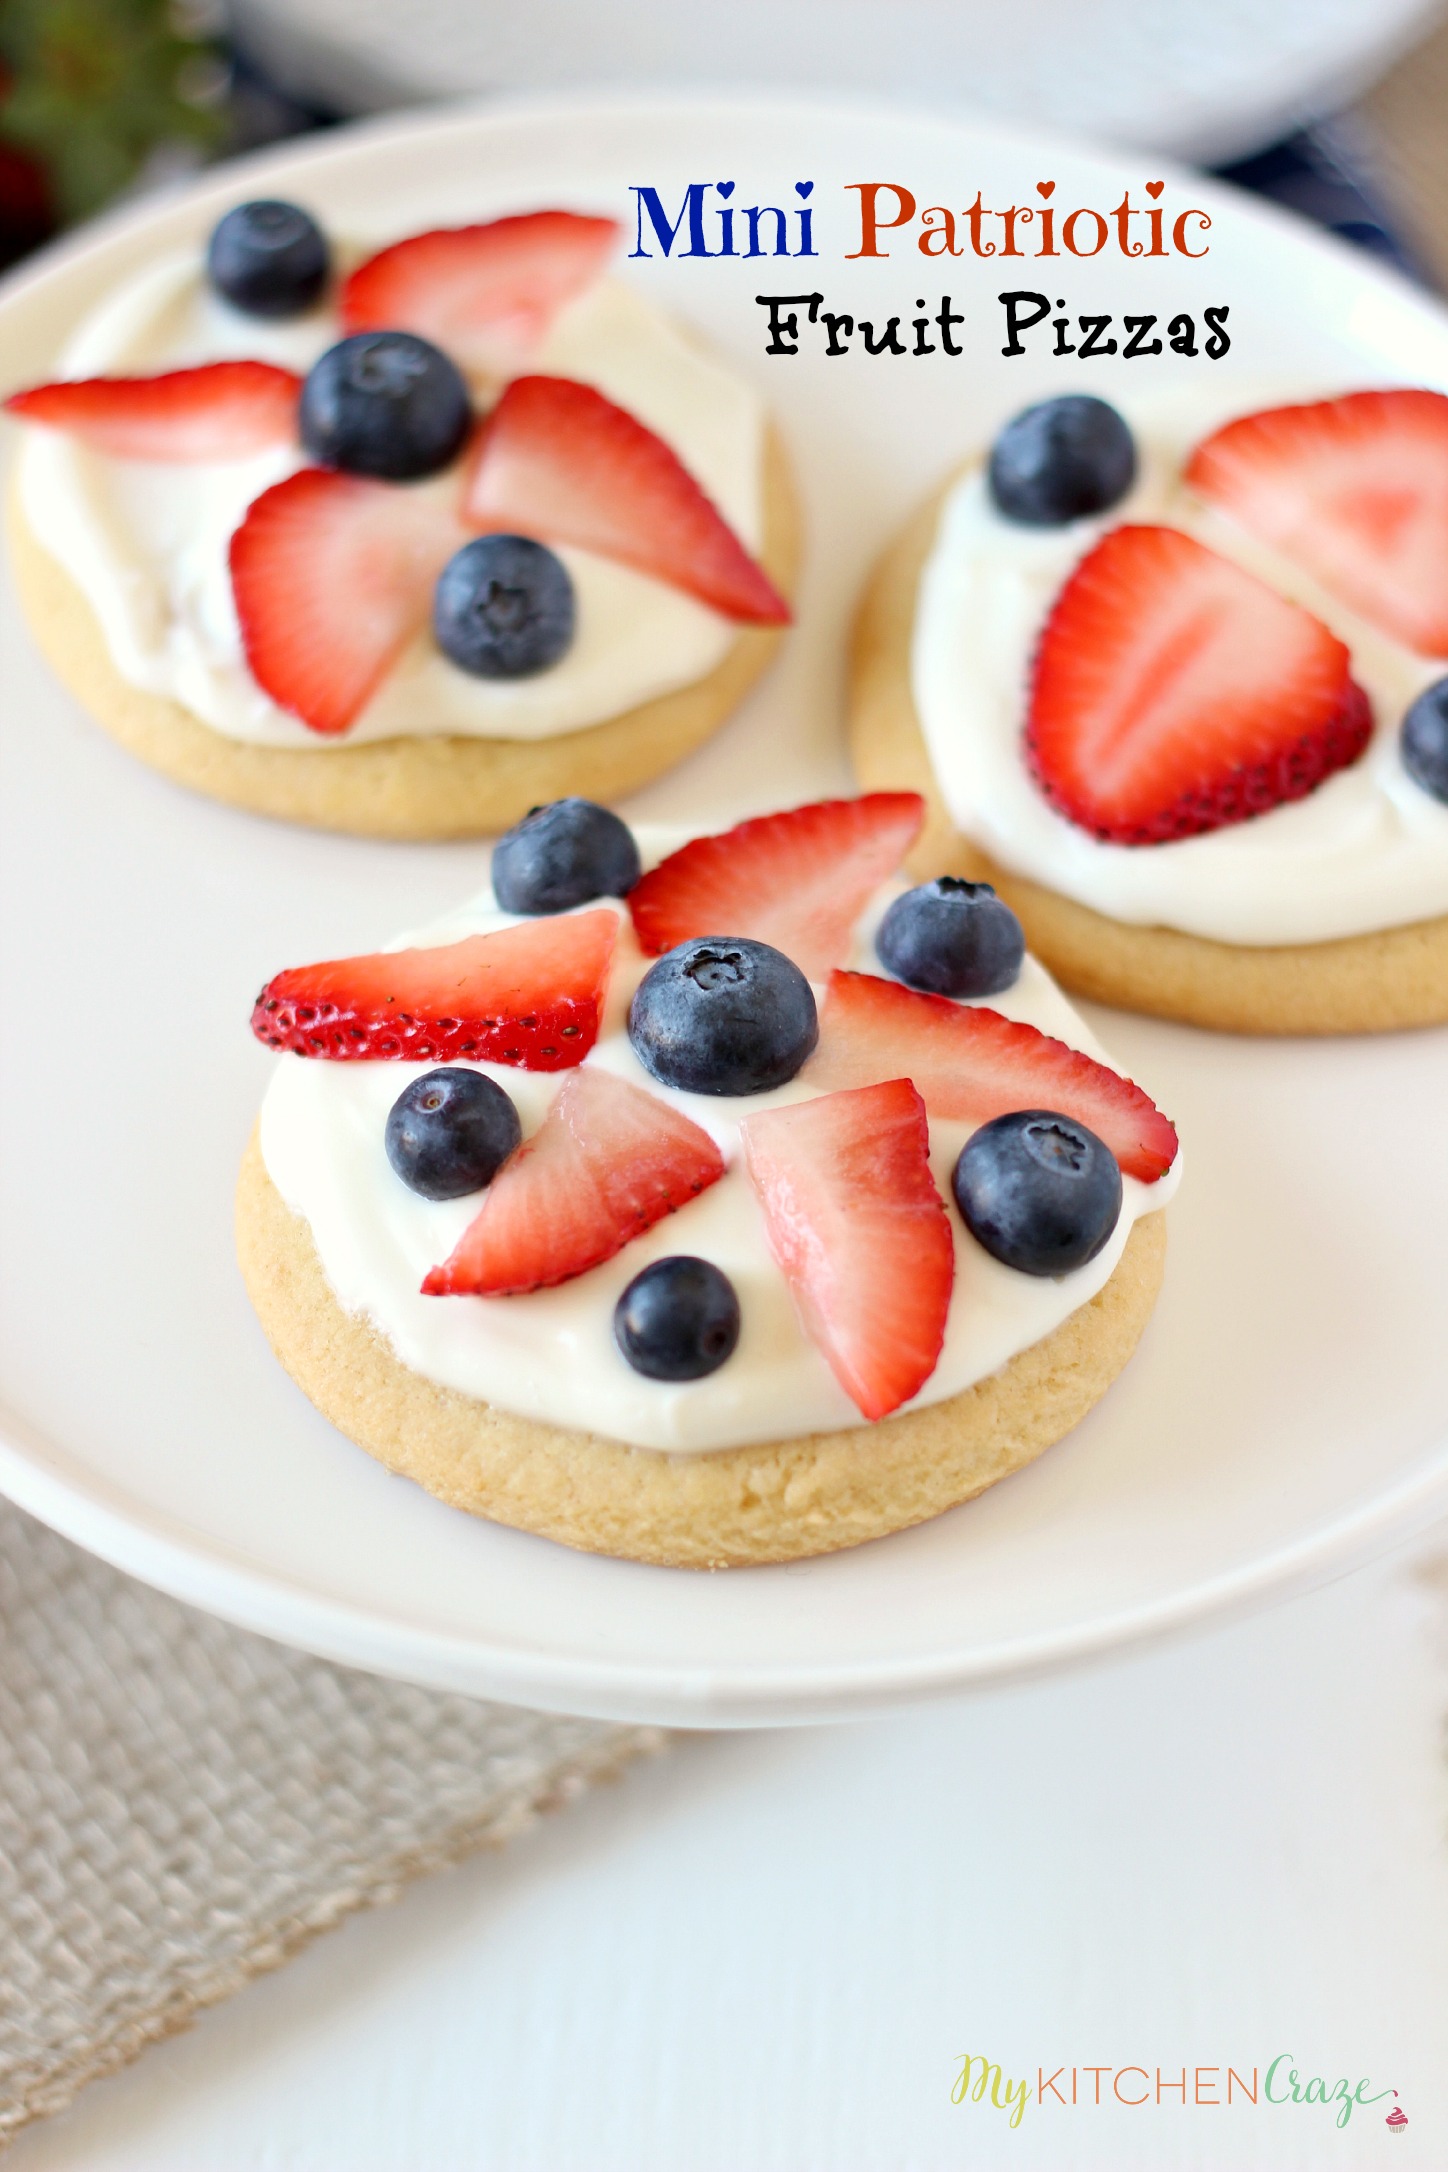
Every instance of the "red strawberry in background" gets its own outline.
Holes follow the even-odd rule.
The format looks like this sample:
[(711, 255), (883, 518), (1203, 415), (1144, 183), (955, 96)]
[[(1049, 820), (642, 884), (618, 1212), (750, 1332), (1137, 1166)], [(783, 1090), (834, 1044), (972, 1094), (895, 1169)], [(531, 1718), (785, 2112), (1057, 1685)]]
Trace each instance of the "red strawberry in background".
[(383, 249), (353, 271), (342, 289), (340, 310), (344, 332), (401, 328), (431, 340), (463, 367), (498, 377), (510, 374), (526, 362), (546, 335), (558, 311), (598, 278), (621, 233), (616, 221), (553, 210), (502, 218), (483, 224), (424, 232)]
[(1138, 1086), (1102, 1064), (1027, 1023), (1009, 1020), (993, 1009), (910, 990), (892, 981), (861, 973), (833, 972), (821, 1012), (819, 1044), (803, 1075), (808, 1085), (835, 1090), (903, 1076), (915, 1086), (932, 1116), (982, 1125), (1007, 1112), (1045, 1107), (1087, 1125), (1111, 1150), (1124, 1172), (1151, 1184), (1171, 1166), (1179, 1149), (1175, 1128)]
[(339, 735), (355, 720), (407, 644), (428, 619), (436, 579), (447, 560), (467, 539), (446, 499), (423, 486), (401, 486), (314, 468), (302, 470), (264, 492), (252, 504), (229, 546), (232, 584), (247, 662), (258, 683), (274, 701), (319, 734)]
[(925, 803), (913, 793), (877, 793), (850, 800), (827, 801), (744, 821), (726, 833), (692, 840), (645, 875), (629, 896), (629, 906), (640, 943), (647, 954), (656, 956), (691, 938), (714, 934), (753, 938), (784, 952), (811, 979), (819, 981), (846, 956), (859, 915), (880, 883), (894, 873), (920, 831)]
[(1254, 534), (1283, 552), (1350, 607), (1416, 652), (1448, 657), (1448, 396), (1421, 389), (1354, 392), (1342, 398), (1263, 411), (1228, 424), (1198, 445), (1186, 469), (1187, 482)]
[(62, 430), (112, 457), (168, 463), (190, 463), (243, 458), (273, 444), (295, 440), (301, 379), (290, 371), (256, 360), (220, 361), (146, 377), (111, 377), (48, 383), (16, 393), (4, 402), (8, 411), (23, 420)]
[(1179, 530), (1154, 526), (1124, 526), (1108, 533), (1076, 567), (1052, 607), (1035, 659), (1025, 737), (1026, 758), (1043, 793), (1060, 812), (1102, 840), (1138, 846), (1175, 840), (1236, 823), (1306, 794), (1361, 754), (1372, 732), (1368, 699), (1349, 676), (1349, 652), (1319, 620)]
[(785, 624), (790, 608), (668, 445), (632, 415), (589, 386), (567, 379), (535, 375), (514, 378), (482, 426), (465, 490), (464, 518), (482, 532), (511, 531), (596, 552), (691, 593), (726, 617), (745, 623)]
[[(9, 142), (0, 142), (0, 270), (5, 269), (50, 237), (56, 227), (56, 215), (49, 178), (39, 160)], [(0, 62), (0, 103), (8, 96), (14, 84), (11, 74)]]
[(603, 909), (540, 919), (445, 945), (372, 954), (285, 970), (266, 984), (252, 1009), (252, 1031), (269, 1046), (304, 1056), (341, 1060), (385, 1058), (442, 1061), (468, 1058), (548, 1071), (577, 1066), (596, 1042), (619, 922), (616, 913)]
[(560, 1089), (537, 1133), (509, 1159), (488, 1190), (483, 1205), (447, 1261), (429, 1272), (422, 1286), (427, 1295), (507, 1295), (556, 1285), (606, 1261), (665, 1215), (678, 1210), (724, 1175), (724, 1158), (708, 1134), (666, 1103), (610, 1072), (594, 1068), (573, 1072)]
[(868, 1420), (881, 1418), (919, 1392), (934, 1369), (942, 1349), (954, 1273), (954, 1246), (949, 1222), (929, 1167), (926, 1106), (908, 1081), (898, 1079), (758, 1113), (741, 1126), (746, 1166), (762, 1207), (771, 1250), (791, 1290), (803, 1324), (849, 1396)]

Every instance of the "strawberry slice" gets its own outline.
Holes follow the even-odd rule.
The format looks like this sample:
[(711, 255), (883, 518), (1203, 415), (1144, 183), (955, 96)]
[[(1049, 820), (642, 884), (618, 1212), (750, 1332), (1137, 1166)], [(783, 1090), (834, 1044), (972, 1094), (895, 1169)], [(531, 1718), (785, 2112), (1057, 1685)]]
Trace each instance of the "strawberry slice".
[(724, 1174), (725, 1162), (708, 1133), (653, 1095), (605, 1070), (574, 1071), (560, 1089), (537, 1132), (506, 1164), (489, 1189), (482, 1207), (446, 1262), (430, 1271), (421, 1286), (425, 1294), (514, 1295), (564, 1282), (604, 1262), (665, 1215), (685, 1205)]
[(684, 940), (712, 934), (761, 940), (786, 953), (811, 980), (820, 980), (847, 955), (856, 922), (873, 892), (898, 866), (921, 829), (924, 802), (914, 793), (877, 793), (850, 800), (821, 802), (745, 821), (726, 833), (692, 840), (643, 877), (628, 899), (636, 931), (646, 955), (660, 955)]
[(880, 1419), (916, 1394), (934, 1369), (942, 1349), (954, 1274), (954, 1248), (950, 1224), (929, 1168), (926, 1105), (908, 1080), (898, 1079), (761, 1112), (741, 1125), (746, 1167), (762, 1206), (770, 1249), (788, 1284), (803, 1324), (848, 1395), (868, 1419)]
[(1349, 676), (1349, 652), (1320, 621), (1182, 532), (1166, 527), (1128, 525), (1110, 531), (1076, 567), (1055, 601), (1037, 652), (1025, 738), (1026, 758), (1042, 791), (1059, 812), (1103, 840), (1138, 846), (1180, 839), (1242, 821), (1307, 794), (1362, 752), (1373, 729), (1367, 698)]
[(256, 360), (223, 361), (146, 377), (112, 377), (48, 383), (12, 394), (3, 405), (23, 420), (69, 432), (97, 450), (118, 458), (173, 463), (234, 460), (296, 437), (301, 379), (291, 371)]
[(531, 921), (446, 945), (355, 957), (285, 970), (266, 984), (252, 1009), (252, 1031), (270, 1046), (304, 1056), (331, 1059), (482, 1060), (546, 1072), (577, 1066), (596, 1042), (619, 921), (616, 913), (601, 909)]
[(421, 233), (380, 251), (358, 267), (345, 282), (339, 303), (345, 332), (402, 328), (430, 339), (462, 365), (495, 376), (512, 375), (541, 343), (559, 310), (597, 278), (621, 233), (615, 220), (554, 210), (501, 218), (488, 223)]
[(427, 621), (437, 574), (466, 537), (449, 506), (436, 493), (314, 468), (301, 470), (265, 491), (252, 503), (229, 545), (232, 586), (248, 665), (261, 687), (276, 703), (321, 735), (340, 735), (354, 721), (414, 633)]
[(669, 447), (653, 431), (591, 387), (569, 379), (532, 375), (513, 379), (481, 429), (465, 492), (465, 517), (480, 531), (514, 531), (607, 556), (696, 596), (726, 617), (743, 622), (784, 625), (791, 618), (788, 605)]
[(1186, 469), (1187, 482), (1259, 537), (1279, 549), (1347, 604), (1410, 648), (1430, 656), (1448, 656), (1448, 397), (1434, 391), (1402, 389), (1359, 392), (1340, 398), (1258, 412), (1228, 424), (1198, 445)]
[(821, 1014), (819, 1043), (804, 1075), (807, 1084), (830, 1091), (906, 1075), (933, 1116), (978, 1126), (1017, 1109), (1046, 1108), (1086, 1124), (1109, 1146), (1124, 1172), (1151, 1184), (1171, 1166), (1179, 1147), (1175, 1128), (1141, 1089), (1106, 1066), (1026, 1023), (1009, 1020), (997, 1011), (907, 989), (897, 983), (864, 973), (833, 972)]

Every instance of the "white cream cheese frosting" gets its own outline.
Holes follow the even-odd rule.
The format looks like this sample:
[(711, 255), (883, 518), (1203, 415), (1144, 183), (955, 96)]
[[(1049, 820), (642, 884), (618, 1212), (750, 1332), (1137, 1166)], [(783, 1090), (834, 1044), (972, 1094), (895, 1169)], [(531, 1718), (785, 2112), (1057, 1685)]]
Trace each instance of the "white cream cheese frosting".
[[(624, 1029), (629, 1000), (647, 965), (623, 905), (603, 1031), (586, 1062), (607, 1068), (679, 1108), (716, 1139), (728, 1166), (720, 1181), (604, 1264), (558, 1287), (518, 1297), (423, 1296), (422, 1277), (449, 1254), (482, 1203), (481, 1193), (440, 1204), (415, 1195), (392, 1171), (383, 1146), (386, 1116), (402, 1088), (432, 1066), (388, 1061), (332, 1062), (282, 1054), (263, 1103), (259, 1139), (267, 1171), (286, 1204), (307, 1223), (328, 1281), (343, 1309), (371, 1320), (405, 1364), (427, 1378), (519, 1415), (657, 1451), (694, 1453), (866, 1424), (801, 1326), (768, 1246), (761, 1211), (741, 1163), (739, 1124), (760, 1108), (813, 1098), (808, 1070), (776, 1092), (734, 1099), (682, 1093), (662, 1087), (637, 1061)], [(1181, 1159), (1152, 1186), (1125, 1175), (1122, 1214), (1109, 1243), (1091, 1263), (1060, 1278), (1037, 1278), (1004, 1266), (981, 1249), (950, 1204), (957, 1271), (941, 1359), (911, 1408), (939, 1401), (986, 1377), (1051, 1331), (1095, 1294), (1116, 1268), (1135, 1220), (1167, 1203), (1177, 1186)], [(634, 1373), (615, 1346), (611, 1321), (619, 1295), (649, 1261), (681, 1253), (704, 1256), (730, 1276), (740, 1300), (743, 1330), (735, 1353), (718, 1371), (700, 1381), (667, 1385)], [(1041, 966), (1028, 956), (1017, 984), (988, 1004), (1109, 1062), (1079, 1016)], [(446, 919), (398, 939), (398, 944), (440, 944), (515, 923), (485, 891)], [(481, 1064), (513, 1098), (530, 1137), (565, 1076)], [(942, 1197), (950, 1203), (950, 1171), (973, 1126), (931, 1118), (931, 1164)], [(851, 966), (882, 974), (872, 943), (879, 917), (902, 884), (883, 886), (857, 926)], [(646, 868), (685, 839), (653, 829), (637, 836)]]
[[(99, 620), (117, 670), (132, 686), (174, 700), (226, 737), (281, 748), (337, 748), (380, 739), (438, 734), (536, 740), (597, 723), (707, 675), (723, 659), (738, 629), (690, 595), (604, 557), (567, 547), (557, 550), (575, 584), (577, 632), (569, 652), (549, 671), (511, 682), (472, 678), (444, 658), (425, 631), (418, 635), (353, 726), (338, 738), (315, 733), (270, 700), (246, 668), (226, 561), (230, 537), (259, 493), (308, 462), (300, 444), (277, 446), (242, 460), (188, 464), (123, 461), (96, 453), (61, 431), (28, 427), (19, 460), (19, 496), (30, 531), (74, 578)], [(603, 278), (561, 312), (528, 368), (591, 383), (663, 436), (753, 554), (762, 544), (763, 409), (757, 395), (626, 284)], [(199, 258), (190, 254), (153, 265), (109, 296), (76, 331), (57, 367), (63, 377), (149, 373), (232, 357), (256, 357), (303, 373), (342, 333), (329, 309), (281, 325), (243, 316), (209, 290)], [(451, 472), (417, 488), (457, 492), (458, 476)]]
[[(972, 467), (947, 493), (919, 590), (910, 661), (914, 702), (939, 784), (957, 830), (1006, 867), (1121, 922), (1161, 926), (1240, 945), (1309, 944), (1448, 914), (1448, 809), (1409, 778), (1398, 752), (1398, 725), (1413, 696), (1448, 671), (1448, 662), (1419, 657), (1358, 617), (1288, 562), (1185, 489), (1180, 470), (1193, 445), (1227, 415), (1282, 402), (1281, 391), (1258, 399), (1238, 393), (1208, 413), (1198, 397), (1122, 406), (1138, 440), (1139, 474), (1131, 494), (1104, 515), (1048, 530), (1009, 522), (991, 504), (982, 463)], [(1242, 823), (1174, 843), (1133, 847), (1101, 842), (1050, 807), (1022, 759), (1022, 736), (1032, 658), (1052, 602), (1076, 563), (1112, 528), (1132, 521), (1180, 528), (1313, 612), (1350, 648), (1353, 676), (1370, 698), (1376, 727), (1364, 756), (1304, 798)]]

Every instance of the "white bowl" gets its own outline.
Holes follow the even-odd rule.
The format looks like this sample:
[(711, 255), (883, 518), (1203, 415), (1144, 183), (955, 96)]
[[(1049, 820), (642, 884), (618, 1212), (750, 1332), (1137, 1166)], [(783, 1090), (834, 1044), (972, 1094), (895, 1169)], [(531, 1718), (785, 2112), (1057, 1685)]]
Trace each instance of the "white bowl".
[(481, 5), (472, 0), (230, 0), (229, 13), (242, 43), (286, 89), (331, 111), (358, 112), (457, 94), (596, 86), (689, 88), (702, 93), (738, 85), (805, 95), (858, 91), (1219, 163), (1341, 107), (1386, 68), (1438, 12), (1434, 0), (1283, 0), (1269, 7), (1219, 0), (915, 0), (733, 0), (727, 11), (663, 0), (531, 0), (527, 6)]

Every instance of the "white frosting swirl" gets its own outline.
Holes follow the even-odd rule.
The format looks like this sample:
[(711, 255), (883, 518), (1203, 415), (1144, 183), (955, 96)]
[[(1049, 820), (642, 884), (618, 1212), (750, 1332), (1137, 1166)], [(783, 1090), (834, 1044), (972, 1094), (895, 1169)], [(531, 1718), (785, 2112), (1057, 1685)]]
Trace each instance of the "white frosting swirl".
[[(307, 1222), (328, 1281), (345, 1310), (371, 1319), (404, 1363), (429, 1379), (531, 1418), (659, 1451), (692, 1453), (866, 1423), (802, 1328), (767, 1244), (760, 1209), (740, 1161), (740, 1120), (763, 1107), (812, 1098), (807, 1074), (771, 1094), (725, 1099), (666, 1090), (642, 1070), (624, 1031), (628, 1002), (646, 966), (621, 907), (622, 922), (603, 1033), (587, 1061), (610, 1069), (681, 1109), (715, 1138), (729, 1164), (724, 1178), (602, 1266), (554, 1289), (509, 1298), (424, 1297), (422, 1276), (449, 1254), (482, 1203), (478, 1195), (435, 1204), (410, 1191), (392, 1172), (383, 1147), (386, 1116), (399, 1092), (430, 1065), (281, 1058), (263, 1104), (260, 1133), (265, 1166), (286, 1203)], [(1151, 1187), (1125, 1176), (1123, 1212), (1114, 1234), (1097, 1259), (1061, 1279), (1026, 1276), (989, 1257), (951, 1208), (957, 1274), (941, 1359), (915, 1404), (926, 1405), (962, 1391), (1050, 1332), (1096, 1293), (1116, 1267), (1135, 1219), (1166, 1203), (1176, 1189), (1181, 1161)], [(626, 1284), (650, 1261), (682, 1252), (705, 1256), (731, 1276), (743, 1309), (741, 1340), (731, 1360), (703, 1381), (667, 1385), (635, 1374), (612, 1342), (612, 1312)], [(1087, 1027), (1039, 964), (1028, 957), (1017, 985), (989, 1003), (1107, 1061)], [(480, 1064), (512, 1097), (531, 1136), (564, 1076)], [(398, 941), (436, 944), (513, 923), (486, 891), (444, 920)], [(947, 1202), (952, 1168), (972, 1126), (931, 1120), (931, 1168)], [(873, 930), (899, 883), (883, 886), (858, 926), (852, 964), (878, 973)], [(684, 839), (657, 830), (638, 834), (646, 866)]]
[[(957, 829), (1002, 865), (1121, 922), (1163, 926), (1239, 945), (1309, 944), (1448, 914), (1448, 808), (1414, 784), (1399, 759), (1398, 726), (1411, 699), (1448, 667), (1415, 655), (1336, 602), (1305, 575), (1188, 493), (1179, 480), (1184, 456), (1205, 431), (1200, 408), (1179, 400), (1127, 410), (1138, 440), (1142, 468), (1132, 493), (1106, 515), (1052, 530), (1013, 524), (995, 511), (979, 464), (949, 490), (920, 586), (912, 644), (912, 694), (936, 775)], [(1354, 676), (1370, 697), (1377, 728), (1365, 755), (1306, 797), (1249, 821), (1172, 844), (1130, 847), (1100, 842), (1050, 808), (1024, 765), (1021, 743), (1031, 659), (1053, 599), (1076, 563), (1110, 529), (1125, 522), (1163, 523), (1182, 529), (1313, 611), (1349, 646)], [(1268, 403), (1238, 396), (1237, 413)]]
[[(547, 672), (511, 682), (476, 679), (453, 666), (421, 631), (353, 726), (339, 738), (315, 733), (268, 699), (245, 666), (227, 564), (229, 539), (257, 494), (307, 462), (299, 445), (279, 446), (242, 460), (181, 465), (117, 460), (94, 452), (60, 431), (27, 427), (19, 465), (20, 497), (29, 528), (75, 580), (96, 613), (120, 676), (143, 690), (172, 699), (228, 738), (277, 747), (338, 748), (371, 740), (441, 734), (514, 739), (544, 738), (601, 721), (706, 675), (723, 659), (738, 629), (694, 598), (609, 559), (567, 547), (557, 550), (575, 584), (578, 629), (568, 653)], [(561, 313), (530, 368), (591, 382), (665, 438), (752, 552), (762, 541), (763, 410), (757, 396), (631, 288), (603, 279)], [(281, 325), (242, 316), (210, 292), (194, 254), (153, 265), (112, 294), (79, 328), (59, 360), (64, 377), (152, 372), (236, 356), (256, 357), (303, 372), (341, 334), (329, 310)], [(457, 490), (451, 473), (425, 488)]]

